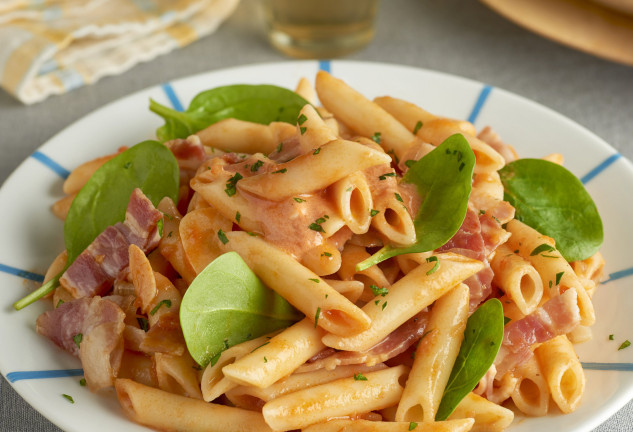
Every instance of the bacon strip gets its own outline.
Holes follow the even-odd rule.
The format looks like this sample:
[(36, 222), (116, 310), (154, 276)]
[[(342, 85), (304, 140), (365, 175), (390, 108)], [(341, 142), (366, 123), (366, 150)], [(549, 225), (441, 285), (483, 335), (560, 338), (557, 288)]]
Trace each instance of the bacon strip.
[(575, 289), (568, 289), (564, 293), (549, 300), (542, 306), (529, 315), (505, 326), (503, 342), (494, 363), (497, 369), (498, 376), (502, 376), (506, 373), (532, 356), (531, 346), (537, 343), (543, 343), (559, 335), (569, 333), (580, 323), (580, 312), (577, 304), (576, 293)]
[(139, 189), (135, 189), (131, 195), (123, 223), (118, 223), (105, 229), (77, 258), (69, 267), (60, 279), (61, 285), (75, 298), (90, 297), (106, 293), (112, 286), (115, 280), (120, 279), (127, 269), (129, 262), (128, 248), (130, 244), (135, 244), (145, 253), (155, 248), (160, 240), (160, 236), (157, 225), (163, 216), (161, 212), (155, 209), (151, 202)]
[(427, 325), (429, 315), (428, 311), (422, 311), (395, 330), (380, 342), (368, 350), (363, 352), (341, 351), (336, 351), (330, 348), (327, 348), (313, 357), (309, 362), (299, 368), (297, 372), (306, 372), (324, 368), (330, 370), (334, 369), (340, 365), (364, 364), (367, 366), (372, 366), (386, 361), (404, 352), (418, 341), (423, 335)]

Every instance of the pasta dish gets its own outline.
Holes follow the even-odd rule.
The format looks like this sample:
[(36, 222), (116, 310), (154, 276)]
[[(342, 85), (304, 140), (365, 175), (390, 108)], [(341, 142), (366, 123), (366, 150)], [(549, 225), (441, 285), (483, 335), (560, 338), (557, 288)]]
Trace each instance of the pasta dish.
[(36, 331), (81, 360), (87, 387), (95, 393), (114, 388), (123, 411), (131, 420), (158, 430), (201, 431), (502, 431), (511, 425), (516, 412), (541, 417), (555, 409), (568, 414), (580, 405), (586, 379), (573, 345), (590, 339), (595, 318), (592, 297), (603, 274), (602, 225), (597, 209), (580, 182), (563, 167), (563, 155), (551, 154), (539, 159), (523, 159), (489, 127), (477, 131), (472, 123), (435, 115), (410, 102), (388, 96), (369, 99), (327, 72), (319, 71), (313, 84), (302, 78), (294, 91), (272, 86), (225, 86), (198, 94), (186, 112), (176, 112), (152, 101), (151, 109), (167, 121), (157, 132), (158, 141), (146, 141), (77, 166), (64, 183), (65, 196), (54, 205), (53, 213), (64, 221), (65, 250), (51, 263), (42, 288), (14, 304), (17, 310), (44, 296), (52, 301), (52, 308), (37, 318)]

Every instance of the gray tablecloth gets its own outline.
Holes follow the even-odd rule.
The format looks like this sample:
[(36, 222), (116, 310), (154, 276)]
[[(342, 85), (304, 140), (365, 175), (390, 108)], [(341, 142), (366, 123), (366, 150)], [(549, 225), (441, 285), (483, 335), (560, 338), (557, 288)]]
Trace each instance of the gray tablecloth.
[[(384, 0), (380, 11), (375, 39), (366, 49), (353, 55), (348, 59), (387, 62), (427, 68), (471, 78), (511, 91), (548, 106), (583, 125), (604, 139), (629, 159), (633, 158), (633, 68), (609, 62), (565, 47), (533, 34), (505, 20), (478, 2), (459, 0), (430, 1), (424, 0)], [(79, 118), (109, 102), (141, 89), (196, 73), (239, 65), (288, 60), (267, 45), (255, 0), (244, 0), (237, 11), (216, 33), (185, 48), (136, 67), (123, 75), (104, 79), (96, 84), (48, 100), (34, 106), (24, 106), (0, 90), (0, 182), (4, 181), (16, 166), (49, 138)], [(2, 377), (0, 381), (0, 431), (54, 431), (58, 429), (21, 399)], [(600, 432), (633, 431), (633, 402), (629, 404), (596, 430)]]

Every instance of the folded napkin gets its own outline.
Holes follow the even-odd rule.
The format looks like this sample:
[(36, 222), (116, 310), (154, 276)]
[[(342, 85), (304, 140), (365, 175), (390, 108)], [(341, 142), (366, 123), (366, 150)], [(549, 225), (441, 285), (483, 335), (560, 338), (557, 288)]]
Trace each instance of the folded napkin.
[(239, 0), (0, 0), (0, 86), (26, 104), (38, 102), (53, 94), (61, 94), (85, 84), (93, 83), (104, 76), (122, 73), (138, 63), (147, 61), (190, 43), (214, 31), (218, 26), (235, 8)]

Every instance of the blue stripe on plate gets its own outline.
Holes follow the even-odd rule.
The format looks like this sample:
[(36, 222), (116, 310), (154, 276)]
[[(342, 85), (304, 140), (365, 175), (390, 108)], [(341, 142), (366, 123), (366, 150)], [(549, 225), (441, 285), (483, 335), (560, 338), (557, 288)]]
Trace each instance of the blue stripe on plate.
[(326, 72), (331, 73), (331, 61), (329, 60), (320, 60), (319, 63), (319, 70), (322, 70)]
[(493, 88), (492, 86), (485, 84), (481, 90), (479, 95), (471, 112), (467, 120), (472, 123), (475, 123), (480, 112), (487, 99), (491, 92)]
[(626, 269), (622, 270), (612, 273), (609, 274), (609, 278), (606, 280), (600, 283), (605, 284), (614, 280), (615, 280), (627, 277), (633, 275), (633, 267)]
[(590, 370), (616, 371), (633, 371), (633, 363), (601, 363), (585, 362), (581, 362), (583, 369)]
[(83, 369), (68, 369), (64, 370), (52, 370), (30, 371), (23, 371), (11, 372), (6, 375), (6, 379), (11, 383), (13, 383), (22, 380), (43, 379), (54, 378), (78, 376), (82, 376), (84, 373)]
[(162, 88), (165, 93), (169, 99), (174, 109), (178, 111), (184, 111), (184, 108), (173, 88), (171, 84), (169, 83), (163, 83)]
[(70, 172), (52, 159), (39, 151), (35, 151), (31, 156), (32, 157), (40, 162), (49, 168), (65, 180), (70, 174)]
[(0, 263), (0, 272), (2, 272), (17, 276), (38, 282), (43, 282), (44, 276), (39, 274), (20, 269), (6, 265)]
[(592, 180), (595, 177), (605, 170), (622, 156), (621, 154), (617, 153), (612, 155), (605, 160), (601, 163), (580, 179), (583, 184), (585, 184)]

